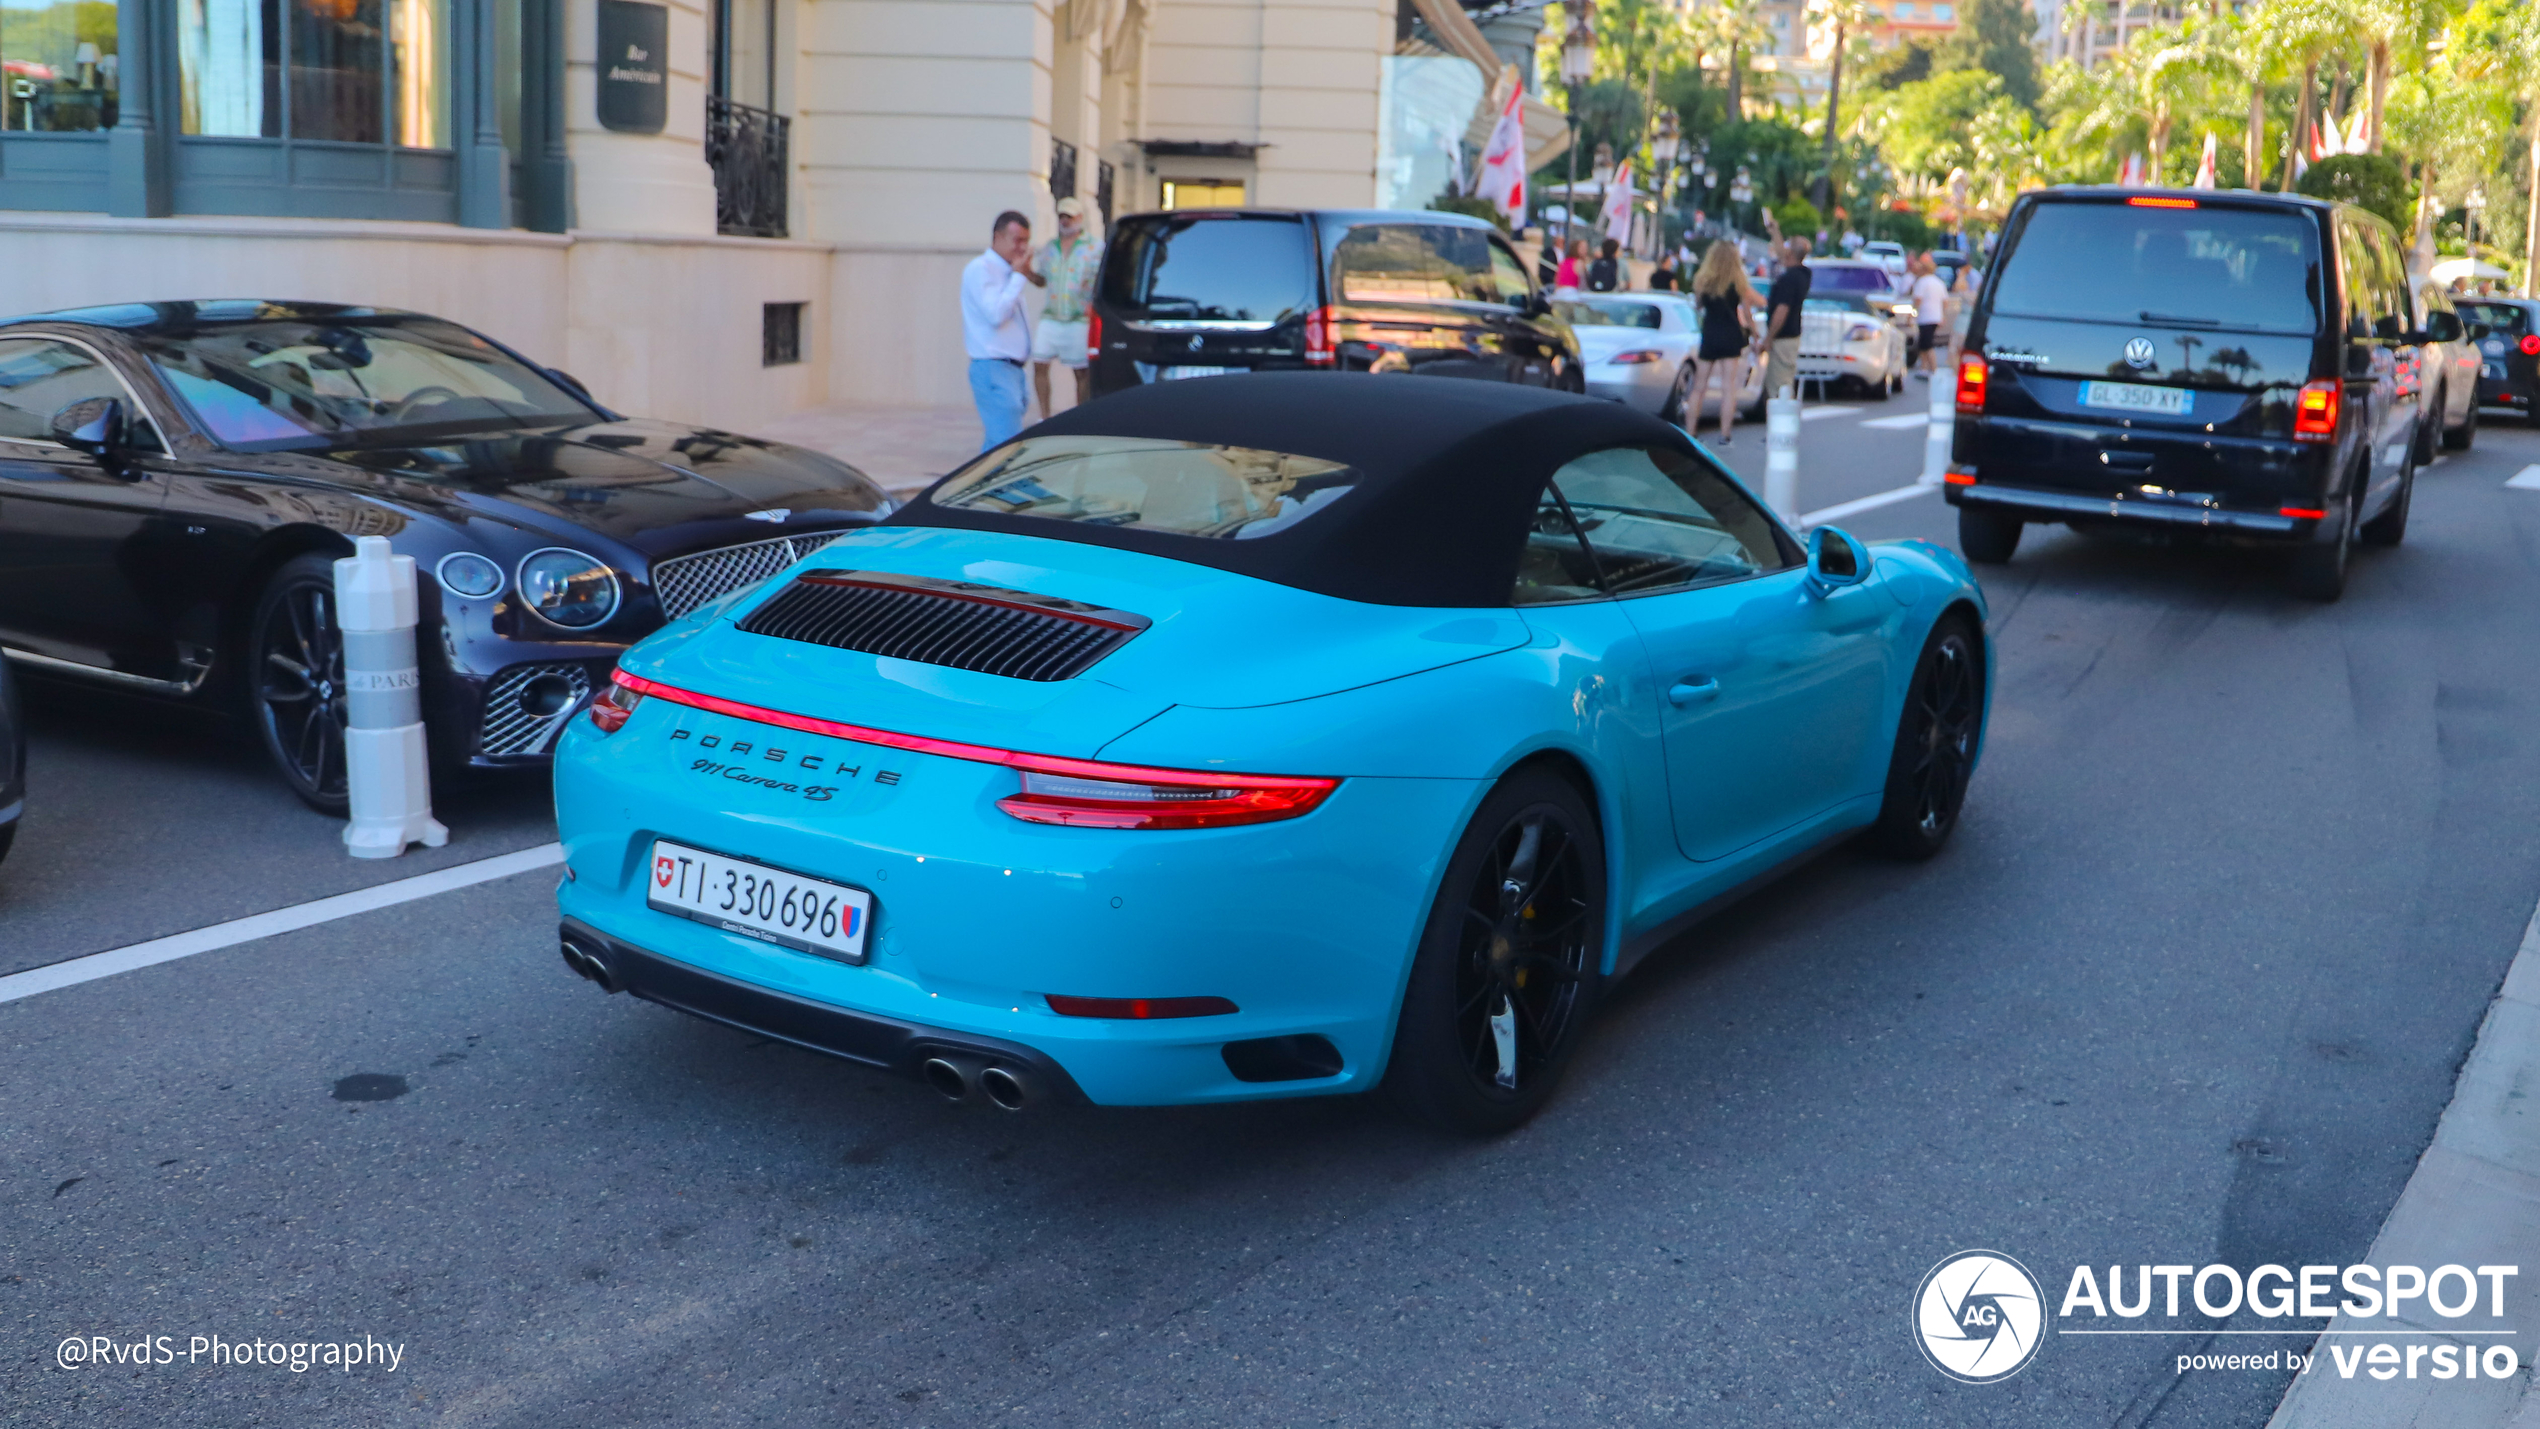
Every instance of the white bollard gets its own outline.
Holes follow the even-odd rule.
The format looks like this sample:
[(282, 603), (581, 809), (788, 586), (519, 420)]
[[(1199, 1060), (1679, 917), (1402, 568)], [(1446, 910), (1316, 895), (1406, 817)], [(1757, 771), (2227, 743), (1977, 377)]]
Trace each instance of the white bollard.
[(1800, 515), (1797, 508), (1798, 444), (1801, 425), (1801, 404), (1791, 396), (1791, 388), (1787, 385), (1767, 402), (1767, 468), (1765, 482), (1766, 503), (1787, 522), (1795, 526)]
[(431, 814), (415, 635), (417, 621), (416, 564), (412, 557), (392, 554), (386, 537), (357, 537), (355, 556), (334, 562), (337, 618), (343, 636), (347, 709), (346, 755), (351, 819), (343, 836), (349, 854), (361, 858), (392, 858), (413, 841), (434, 848), (446, 844), (449, 832)]
[(1921, 482), (1925, 484), (1939, 484), (1943, 481), (1951, 456), (1954, 431), (1955, 397), (1954, 372), (1934, 371), (1930, 381), (1930, 401), (1925, 454)]

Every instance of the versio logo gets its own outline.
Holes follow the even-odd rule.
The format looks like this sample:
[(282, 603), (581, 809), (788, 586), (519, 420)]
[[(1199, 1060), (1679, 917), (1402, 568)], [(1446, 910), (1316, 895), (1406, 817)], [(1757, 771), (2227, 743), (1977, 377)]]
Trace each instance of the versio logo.
[(2014, 1376), (2034, 1358), (2043, 1339), (2043, 1290), (2036, 1278), (2016, 1260), (1991, 1250), (1967, 1250), (1943, 1259), (1926, 1274), (1916, 1293), (1913, 1308), (1915, 1338), (1926, 1357), (1941, 1372), (1965, 1383), (1990, 1383)]

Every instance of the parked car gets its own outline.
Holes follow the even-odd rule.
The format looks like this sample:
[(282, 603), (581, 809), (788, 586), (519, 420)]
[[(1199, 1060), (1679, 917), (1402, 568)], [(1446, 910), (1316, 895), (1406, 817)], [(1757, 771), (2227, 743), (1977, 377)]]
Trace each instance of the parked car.
[[(1699, 314), (1691, 300), (1675, 294), (1630, 293), (1557, 300), (1554, 308), (1576, 333), (1588, 395), (1617, 400), (1670, 421), (1692, 425), (1703, 414), (1716, 414), (1722, 398), (1716, 386), (1705, 394), (1699, 414), (1686, 415), (1686, 400), (1692, 386), (1699, 343)], [(1750, 362), (1735, 404), (1740, 415), (1755, 415), (1763, 402), (1761, 361)]]
[(2458, 310), (2482, 359), (2476, 390), (2478, 403), (2519, 411), (2531, 424), (2540, 425), (2540, 300), (2499, 297), (2485, 297), (2458, 301)]
[(1885, 294), (1837, 292), (1821, 296), (1813, 286), (1803, 306), (1799, 373), (1804, 380), (1826, 381), (1842, 392), (1884, 400), (1906, 386), (1912, 344), (1893, 312), (1894, 305)]
[(1902, 277), (1906, 268), (1907, 253), (1903, 245), (1895, 241), (1874, 240), (1861, 245), (1854, 257), (1880, 267), (1892, 275)]
[(1103, 394), (1154, 382), (1259, 370), (1415, 372), (1585, 392), (1577, 341), (1498, 230), (1481, 220), (1439, 212), (1238, 209), (1132, 214), (1114, 224), (1090, 313), (1088, 336), (1092, 391)]
[(2416, 298), (2414, 329), (2431, 333), (2437, 314), (2448, 315), (2443, 329), (2456, 333), (2451, 339), (2430, 340), (2419, 346), (2403, 376), (2418, 385), (2424, 418), (2419, 425), (2418, 463), (2425, 464), (2435, 460), (2437, 439), (2445, 450), (2469, 450), (2475, 439), (2478, 421), (2477, 385), (2482, 356), (2459, 317), (2452, 297), (2443, 285), (2422, 277), (2414, 279)]
[(2063, 522), (2207, 536), (2288, 548), (2290, 587), (2311, 599), (2334, 600), (2342, 593), (2354, 544), (2397, 545), (2405, 534), (2419, 448), (2419, 424), (2437, 421), (2405, 374), (2423, 351), (2463, 336), (2456, 314), (2434, 310), (2419, 329), (2396, 230), (2368, 210), (2295, 196), (2100, 187), (2031, 192), (2017, 200), (1972, 322), (1956, 385), (1957, 416), (1946, 498), (1958, 507), (1961, 550), (1979, 563), (2009, 560), (2028, 521)]
[(848, 534), (768, 586), (712, 604), (637, 646), (557, 751), (562, 960), (601, 988), (926, 1082), (960, 1101), (1202, 1105), (1385, 1088), (1420, 1118), (1472, 1133), (1508, 1131), (1543, 1106), (1582, 1039), (1602, 989), (1734, 892), (1851, 833), (1902, 859), (1930, 858), (1949, 839), (1981, 750), (1991, 666), (1982, 595), (1957, 557), (1924, 541), (1870, 546), (1825, 526), (1800, 539), (1678, 428), (1613, 402), (1412, 377), (1268, 374), (1138, 389), (1063, 412), (946, 477), (879, 528)]
[(26, 758), (24, 717), (15, 682), (6, 661), (0, 659), (0, 859), (5, 859), (12, 845), (24, 811), (26, 790)]
[(664, 622), (889, 513), (889, 499), (859, 472), (826, 456), (717, 430), (624, 418), (604, 408), (571, 379), (453, 323), (417, 313), (324, 304), (242, 300), (115, 305), (0, 322), (0, 650), (27, 670), (246, 716), (283, 779), (314, 808), (342, 812), (345, 696), (330, 567), (358, 535), (383, 535), (419, 565), (421, 681), (429, 744), (438, 768), (543, 766), (553, 738), (628, 645)]

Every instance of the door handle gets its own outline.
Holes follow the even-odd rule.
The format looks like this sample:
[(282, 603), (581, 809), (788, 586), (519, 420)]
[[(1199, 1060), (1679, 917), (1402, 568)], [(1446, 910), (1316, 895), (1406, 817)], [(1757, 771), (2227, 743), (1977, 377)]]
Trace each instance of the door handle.
[(1720, 684), (1716, 678), (1703, 677), (1678, 683), (1668, 688), (1667, 697), (1671, 705), (1682, 706), (1715, 699), (1720, 692)]

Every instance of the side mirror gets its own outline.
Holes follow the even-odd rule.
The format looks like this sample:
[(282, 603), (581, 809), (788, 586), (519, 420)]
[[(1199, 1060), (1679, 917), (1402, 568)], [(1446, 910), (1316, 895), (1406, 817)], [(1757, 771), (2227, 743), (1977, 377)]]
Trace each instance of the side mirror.
[(1849, 534), (1833, 527), (1819, 527), (1809, 537), (1807, 586), (1812, 594), (1822, 597), (1837, 589), (1857, 584), (1865, 580), (1871, 568), (1871, 559), (1864, 545)]
[(2461, 340), (2463, 333), (2463, 326), (2456, 312), (2437, 309), (2428, 315), (2425, 330), (2429, 341), (2444, 343)]
[(2473, 340), (2483, 339), (2491, 335), (2492, 330), (2488, 324), (2481, 322), (2472, 322), (2466, 325), (2466, 336)]
[(52, 438), (66, 447), (100, 459), (106, 458), (123, 445), (125, 422), (121, 400), (112, 398), (91, 398), (69, 404), (54, 415), (49, 425)]

